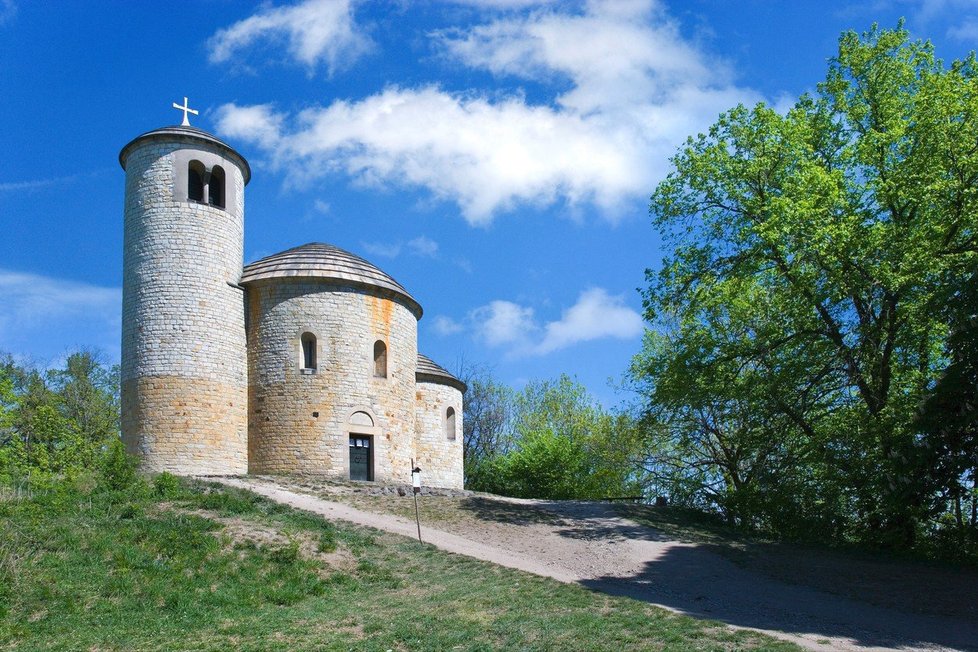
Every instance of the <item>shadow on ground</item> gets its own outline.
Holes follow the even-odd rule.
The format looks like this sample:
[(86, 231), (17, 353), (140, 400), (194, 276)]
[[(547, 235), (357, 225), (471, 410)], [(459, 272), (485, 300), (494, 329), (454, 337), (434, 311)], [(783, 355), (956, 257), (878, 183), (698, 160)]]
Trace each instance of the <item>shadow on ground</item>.
[(459, 503), (459, 508), (482, 520), (520, 526), (540, 524), (559, 526), (564, 524), (564, 518), (553, 511), (540, 509), (530, 505), (480, 497), (463, 498)]
[[(850, 638), (859, 646), (921, 649), (935, 646), (966, 650), (978, 650), (978, 625), (974, 621), (942, 615), (911, 613), (893, 608), (874, 605), (805, 586), (788, 584), (739, 567), (707, 546), (692, 544), (670, 546), (655, 560), (646, 562), (639, 573), (625, 578), (606, 576), (581, 581), (584, 586), (609, 594), (629, 597), (667, 606), (695, 616), (718, 620), (736, 626), (812, 635), (813, 640), (828, 637)], [(917, 599), (927, 601), (927, 595), (918, 592)]]
[(542, 501), (532, 504), (513, 503), (485, 498), (469, 498), (460, 506), (479, 519), (519, 526), (549, 524), (559, 536), (580, 540), (631, 541), (630, 546), (643, 546), (640, 559), (647, 559), (640, 571), (628, 577), (600, 576), (583, 580), (581, 584), (595, 590), (659, 604), (696, 616), (720, 621), (736, 626), (808, 635), (813, 642), (827, 637), (850, 639), (859, 647), (978, 649), (978, 573), (973, 569), (957, 569), (941, 565), (896, 560), (792, 545), (733, 538), (723, 525), (688, 521), (683, 515), (669, 514), (668, 533), (622, 517), (632, 514), (621, 506), (586, 502)]
[(654, 529), (623, 519), (610, 520), (616, 515), (611, 506), (597, 503), (561, 501), (540, 501), (535, 504), (514, 503), (492, 498), (473, 497), (461, 500), (459, 507), (478, 519), (510, 525), (524, 526), (538, 524), (553, 526), (561, 536), (584, 540), (614, 540), (637, 539), (653, 541), (668, 541), (672, 538)]

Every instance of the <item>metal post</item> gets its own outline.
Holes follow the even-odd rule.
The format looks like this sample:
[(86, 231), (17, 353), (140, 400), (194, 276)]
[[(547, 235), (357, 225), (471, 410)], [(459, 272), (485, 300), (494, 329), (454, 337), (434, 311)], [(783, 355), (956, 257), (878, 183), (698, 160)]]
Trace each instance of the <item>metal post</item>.
[(420, 468), (416, 467), (414, 463), (413, 457), (411, 460), (411, 467), (413, 491), (414, 502), (419, 543), (423, 543), (421, 534), (420, 521), (418, 502), (418, 494), (420, 491), (420, 482), (416, 481), (415, 474), (418, 474), (416, 478), (420, 479)]
[(414, 502), (416, 514), (416, 520), (417, 524), (418, 536), (419, 543), (423, 543), (421, 536), (420, 522), (419, 511), (418, 507), (417, 494), (414, 494)]

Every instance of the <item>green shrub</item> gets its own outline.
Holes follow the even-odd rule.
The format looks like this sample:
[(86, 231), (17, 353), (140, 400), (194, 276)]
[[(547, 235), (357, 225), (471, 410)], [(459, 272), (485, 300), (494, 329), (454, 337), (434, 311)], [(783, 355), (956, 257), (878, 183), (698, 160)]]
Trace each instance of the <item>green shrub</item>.
[(135, 503), (129, 502), (124, 504), (120, 510), (119, 515), (120, 519), (125, 520), (130, 520), (138, 518), (143, 515), (143, 510), (141, 506)]
[(278, 564), (285, 565), (291, 565), (296, 563), (299, 559), (299, 545), (298, 541), (294, 539), (290, 539), (289, 543), (270, 549), (268, 555), (270, 560)]
[(167, 472), (162, 472), (155, 477), (153, 481), (153, 488), (156, 495), (162, 498), (174, 498), (180, 495), (182, 486), (179, 477)]
[(204, 486), (192, 496), (192, 502), (199, 508), (217, 512), (224, 516), (243, 515), (262, 513), (268, 513), (275, 510), (268, 508), (267, 501), (258, 495), (243, 491), (220, 487), (210, 487)]
[(337, 548), (337, 544), (335, 530), (330, 531), (323, 531), (320, 535), (318, 541), (318, 551), (324, 553), (334, 552)]
[(115, 439), (108, 445), (108, 449), (102, 460), (102, 483), (105, 488), (112, 490), (125, 490), (135, 484), (138, 478), (137, 472), (138, 460), (133, 456), (128, 455), (121, 440)]

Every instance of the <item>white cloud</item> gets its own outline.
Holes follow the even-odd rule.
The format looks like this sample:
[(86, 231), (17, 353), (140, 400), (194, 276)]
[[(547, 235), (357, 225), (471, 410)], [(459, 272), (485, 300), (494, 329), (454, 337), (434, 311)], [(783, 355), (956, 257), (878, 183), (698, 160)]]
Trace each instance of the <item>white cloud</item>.
[[(434, 87), (417, 90), (390, 89), (357, 103), (336, 102), (328, 108), (305, 111), (299, 119), (302, 126), (292, 134), (280, 133), (270, 151), (273, 161), (319, 176), (339, 169), (369, 187), (397, 183), (426, 188), (438, 197), (457, 202), (471, 224), (490, 222), (494, 212), (520, 201), (550, 203), (561, 197), (575, 203), (590, 198), (610, 208), (625, 192), (651, 189), (651, 180), (643, 181), (643, 167), (629, 161), (628, 152), (637, 155), (636, 144), (625, 134), (610, 134), (577, 116), (555, 113), (546, 107), (529, 107), (517, 98), (494, 104), (482, 98), (457, 98)], [(251, 141), (268, 149), (257, 137), (266, 121), (251, 125), (234, 104), (222, 107), (218, 115), (219, 130), (231, 138)]]
[(439, 247), (437, 242), (425, 236), (420, 236), (407, 242), (407, 247), (414, 255), (422, 257), (436, 257)]
[(0, 192), (28, 192), (37, 190), (57, 184), (57, 179), (40, 179), (17, 182), (0, 182)]
[(535, 318), (533, 308), (502, 300), (497, 300), (473, 310), (468, 314), (464, 325), (445, 317), (436, 318), (435, 331), (444, 335), (457, 333), (466, 328), (479, 340), (492, 347), (505, 348), (509, 356), (544, 355), (584, 342), (608, 338), (625, 340), (640, 336), (644, 329), (642, 317), (626, 304), (623, 296), (610, 294), (602, 288), (591, 288), (581, 293), (574, 305), (564, 311), (560, 319), (548, 322), (541, 327)]
[(605, 338), (628, 339), (639, 336), (644, 330), (643, 320), (637, 312), (625, 305), (623, 296), (611, 296), (602, 288), (593, 288), (582, 292), (574, 306), (565, 311), (560, 320), (548, 323), (545, 328), (545, 335), (535, 349), (537, 353), (544, 354), (582, 342)]
[[(918, 8), (915, 17), (922, 22), (929, 22), (942, 14), (951, 8), (960, 9), (974, 8), (977, 3), (972, 0), (917, 0)], [(915, 4), (912, 0), (911, 4)]]
[(533, 333), (538, 329), (534, 319), (532, 308), (522, 306), (508, 301), (497, 300), (475, 309), (469, 314), (468, 319), (473, 328), (475, 336), (490, 346), (506, 346), (519, 349), (524, 347)]
[(108, 288), (32, 274), (9, 271), (0, 269), (0, 301), (4, 306), (3, 317), (25, 323), (34, 323), (49, 318), (72, 313), (101, 310), (110, 307), (114, 310), (121, 309), (121, 290), (117, 288)]
[(404, 243), (400, 242), (394, 243), (368, 242), (362, 242), (361, 246), (371, 255), (389, 258), (396, 258), (405, 248), (410, 254), (421, 257), (433, 258), (437, 256), (439, 246), (437, 242), (423, 235), (412, 239)]
[(590, 3), (582, 13), (544, 9), (498, 19), (469, 29), (438, 32), (430, 35), (447, 57), (496, 74), (571, 88), (548, 103), (530, 103), (520, 92), (449, 92), (436, 85), (408, 88), (390, 87), (366, 98), (310, 108), (292, 115), (264, 106), (223, 105), (218, 111), (218, 130), (229, 137), (254, 143), (268, 154), (274, 166), (305, 171), (311, 179), (340, 172), (369, 187), (400, 186), (428, 189), (435, 197), (456, 203), (470, 224), (487, 224), (497, 213), (519, 205), (594, 204), (612, 219), (624, 202), (642, 202), (669, 167), (668, 159), (687, 135), (706, 129), (722, 111), (738, 103), (759, 100), (757, 93), (733, 85), (722, 62), (712, 60), (684, 41), (675, 23), (652, 0)]
[(265, 149), (274, 149), (281, 138), (283, 116), (274, 113), (272, 105), (254, 105), (247, 107), (240, 107), (230, 104), (220, 108), (218, 114), (220, 129), (226, 134), (248, 140)]
[(433, 328), (436, 333), (442, 336), (450, 336), (461, 332), (465, 329), (463, 325), (446, 316), (440, 315), (434, 318), (433, 324)]
[(916, 4), (917, 8), (912, 23), (919, 25), (928, 25), (936, 21), (945, 20), (950, 22), (952, 26), (946, 30), (946, 34), (949, 38), (960, 41), (971, 42), (978, 40), (978, 0), (911, 0), (910, 5)]
[(964, 19), (958, 24), (948, 29), (947, 34), (950, 38), (961, 41), (973, 42), (978, 41), (978, 18), (973, 16)]
[(627, 110), (670, 98), (671, 94), (691, 88), (707, 89), (717, 83), (726, 85), (726, 74), (719, 62), (709, 60), (682, 39), (677, 26), (659, 5), (648, 0), (593, 2), (582, 16), (543, 11), (526, 17), (499, 20), (464, 31), (455, 29), (436, 34), (447, 53), (473, 67), (486, 69), (496, 74), (545, 81), (558, 74), (573, 82), (572, 89), (556, 99), (560, 105), (578, 112)]
[(528, 7), (553, 4), (554, 0), (446, 0), (451, 4), (470, 6), (481, 8), (510, 9), (516, 9)]
[(354, 20), (352, 0), (307, 0), (298, 4), (284, 7), (268, 7), (251, 16), (215, 33), (208, 42), (210, 60), (215, 63), (224, 63), (241, 56), (243, 51), (261, 41), (284, 42), (291, 57), (311, 70), (325, 62), (330, 73), (349, 65), (372, 47), (370, 39), (360, 31)]
[(364, 242), (360, 244), (371, 256), (377, 256), (387, 258), (395, 258), (400, 254), (402, 247), (401, 243), (390, 244), (375, 242)]
[[(37, 179), (24, 181), (6, 182), (0, 182), (0, 192), (31, 192), (52, 186), (64, 184), (73, 181), (78, 178), (78, 175), (68, 175), (68, 176)], [(0, 9), (0, 17), (2, 17), (2, 9)]]
[(14, 0), (0, 0), (0, 26), (12, 21), (15, 17), (18, 11), (18, 7)]
[(0, 305), (4, 306), (0, 314), (0, 350), (15, 352), (22, 350), (47, 350), (48, 354), (62, 353), (66, 349), (82, 345), (94, 345), (117, 352), (121, 319), (121, 290), (72, 281), (0, 269)]

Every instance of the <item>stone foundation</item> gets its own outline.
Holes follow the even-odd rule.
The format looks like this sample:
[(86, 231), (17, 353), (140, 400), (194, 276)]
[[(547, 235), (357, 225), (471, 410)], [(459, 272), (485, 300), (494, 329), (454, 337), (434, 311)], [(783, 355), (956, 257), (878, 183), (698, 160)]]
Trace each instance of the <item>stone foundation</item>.
[(127, 451), (142, 458), (142, 470), (152, 472), (166, 471), (177, 474), (229, 475), (244, 474), (248, 469), (247, 432), (245, 427), (247, 410), (244, 388), (212, 381), (172, 376), (161, 376), (124, 381), (122, 385), (122, 432)]

